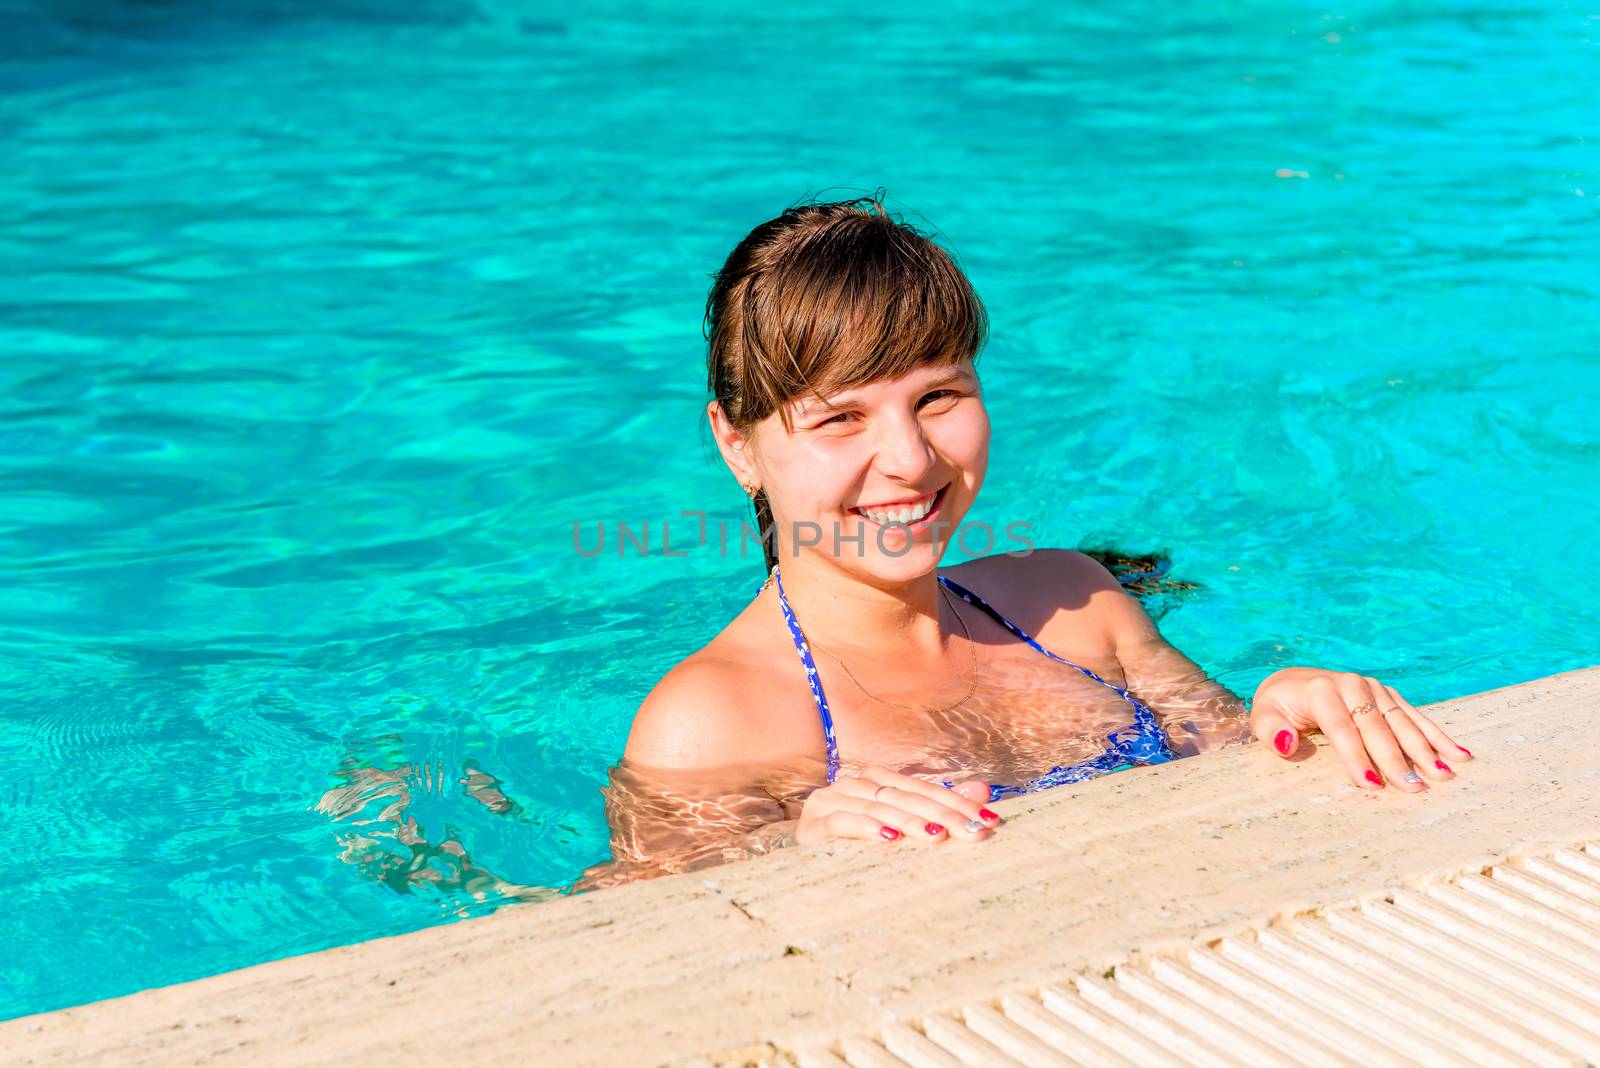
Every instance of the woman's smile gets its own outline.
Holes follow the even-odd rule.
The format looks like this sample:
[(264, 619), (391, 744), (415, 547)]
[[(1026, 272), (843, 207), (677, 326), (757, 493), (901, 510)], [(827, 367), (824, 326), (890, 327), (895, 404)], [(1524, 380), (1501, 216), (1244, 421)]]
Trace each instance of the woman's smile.
[(848, 507), (847, 512), (881, 527), (893, 524), (905, 527), (908, 532), (916, 533), (926, 528), (941, 515), (941, 507), (951, 483), (947, 483), (935, 491), (921, 497), (878, 505)]

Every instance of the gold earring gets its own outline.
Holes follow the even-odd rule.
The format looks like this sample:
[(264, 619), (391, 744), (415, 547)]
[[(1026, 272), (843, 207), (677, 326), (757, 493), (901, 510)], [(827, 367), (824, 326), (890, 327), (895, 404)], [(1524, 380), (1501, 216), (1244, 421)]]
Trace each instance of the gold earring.
[(741, 482), (741, 486), (744, 490), (749, 498), (753, 499), (760, 490), (753, 484)]

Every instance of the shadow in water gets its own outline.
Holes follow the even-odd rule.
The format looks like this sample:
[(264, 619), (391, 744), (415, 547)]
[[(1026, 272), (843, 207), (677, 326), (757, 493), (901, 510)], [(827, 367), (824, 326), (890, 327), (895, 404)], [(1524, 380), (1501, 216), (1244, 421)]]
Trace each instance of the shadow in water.
[(403, 739), (392, 733), (354, 745), (332, 775), (339, 783), (325, 792), (311, 809), (359, 829), (337, 835), (341, 857), (361, 877), (400, 894), (435, 891), (445, 899), (464, 903), (454, 911), (463, 916), (471, 912), (464, 899), (480, 904), (544, 900), (561, 892), (556, 889), (509, 882), (473, 859), (454, 828), (447, 825), (436, 841), (409, 810), (417, 792), (441, 793), (454, 784), (491, 813), (513, 820), (526, 817), (523, 807), (501, 790), (499, 780), (470, 759), (463, 760), (459, 778), (449, 783), (442, 765), (410, 763), (400, 759)]

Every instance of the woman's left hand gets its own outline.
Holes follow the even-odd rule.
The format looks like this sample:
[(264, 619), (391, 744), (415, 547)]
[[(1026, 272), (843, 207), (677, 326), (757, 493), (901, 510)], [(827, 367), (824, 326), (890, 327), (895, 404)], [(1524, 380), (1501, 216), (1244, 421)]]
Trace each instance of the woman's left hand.
[(1290, 667), (1277, 671), (1262, 681), (1255, 693), (1251, 710), (1251, 727), (1256, 736), (1285, 758), (1295, 753), (1301, 732), (1319, 728), (1337, 751), (1353, 782), (1362, 789), (1381, 790), (1387, 781), (1413, 793), (1426, 788), (1412, 765), (1434, 780), (1449, 780), (1454, 775), (1445, 758), (1468, 761), (1472, 753), (1451, 740), (1438, 725), (1411, 705), (1392, 688), (1375, 679), (1357, 674), (1304, 667)]

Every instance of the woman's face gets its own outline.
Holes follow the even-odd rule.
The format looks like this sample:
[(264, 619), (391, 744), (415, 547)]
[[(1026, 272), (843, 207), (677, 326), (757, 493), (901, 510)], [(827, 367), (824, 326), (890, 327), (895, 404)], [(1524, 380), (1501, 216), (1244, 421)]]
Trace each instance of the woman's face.
[(900, 377), (839, 391), (822, 403), (809, 396), (788, 402), (792, 435), (775, 413), (757, 425), (751, 436), (752, 455), (779, 530), (780, 564), (796, 550), (830, 555), (846, 571), (886, 581), (906, 581), (933, 570), (979, 490), (986, 471), (990, 426), (979, 383), (970, 359), (953, 366), (922, 366)]

